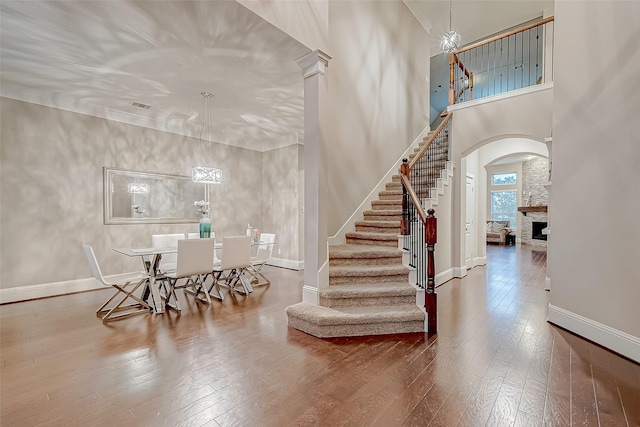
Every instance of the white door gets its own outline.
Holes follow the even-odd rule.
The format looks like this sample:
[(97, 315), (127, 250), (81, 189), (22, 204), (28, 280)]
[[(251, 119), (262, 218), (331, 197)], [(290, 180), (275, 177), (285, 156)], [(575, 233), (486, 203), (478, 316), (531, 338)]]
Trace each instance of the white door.
[(465, 227), (466, 243), (465, 262), (467, 269), (473, 268), (474, 246), (474, 238), (475, 234), (474, 229), (475, 199), (475, 185), (474, 176), (470, 175), (466, 175), (466, 212)]

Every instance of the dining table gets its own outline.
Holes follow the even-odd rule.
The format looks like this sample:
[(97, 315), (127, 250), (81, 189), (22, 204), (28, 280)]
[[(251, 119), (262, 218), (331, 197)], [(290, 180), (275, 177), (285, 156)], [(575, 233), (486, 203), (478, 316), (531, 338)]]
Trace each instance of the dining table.
[[(113, 248), (114, 251), (130, 257), (140, 257), (146, 272), (150, 275), (143, 291), (143, 300), (148, 303), (154, 314), (160, 314), (164, 313), (164, 305), (157, 278), (159, 268), (159, 264), (163, 254), (177, 253), (177, 247), (163, 247), (129, 248), (126, 247), (122, 248)], [(252, 247), (262, 246), (269, 243), (260, 241), (262, 242), (252, 242)], [(216, 242), (215, 249), (218, 250), (223, 248), (222, 243)], [(250, 293), (253, 289), (249, 283)]]
[(159, 264), (163, 254), (173, 253), (177, 253), (177, 248), (171, 247), (157, 248), (150, 247), (146, 248), (114, 248), (113, 250), (124, 255), (131, 257), (141, 257), (142, 262), (145, 269), (149, 276), (147, 283), (143, 292), (143, 298), (149, 305), (155, 314), (160, 314), (164, 313), (164, 305), (160, 291), (159, 285), (156, 279), (159, 269)]

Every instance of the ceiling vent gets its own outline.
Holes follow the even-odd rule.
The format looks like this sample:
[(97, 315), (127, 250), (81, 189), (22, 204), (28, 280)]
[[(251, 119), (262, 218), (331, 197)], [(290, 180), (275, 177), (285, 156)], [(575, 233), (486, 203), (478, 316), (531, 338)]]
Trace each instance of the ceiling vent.
[(132, 106), (148, 110), (149, 109), (152, 107), (149, 105), (144, 104), (136, 102), (132, 102), (131, 104)]

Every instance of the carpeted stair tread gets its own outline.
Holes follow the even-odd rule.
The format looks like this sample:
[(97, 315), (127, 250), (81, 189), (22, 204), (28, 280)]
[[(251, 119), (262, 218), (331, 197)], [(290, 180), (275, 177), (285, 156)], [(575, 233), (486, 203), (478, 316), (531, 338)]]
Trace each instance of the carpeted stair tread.
[[(355, 226), (358, 227), (375, 228), (382, 229), (387, 232), (395, 231), (395, 234), (398, 235), (401, 222), (400, 220), (384, 221), (364, 220), (366, 221), (359, 221), (355, 222)], [(383, 232), (382, 230), (377, 232)]]
[(416, 293), (416, 289), (406, 282), (388, 282), (384, 283), (347, 285), (331, 285), (320, 292), (322, 298), (355, 298), (392, 296), (411, 296), (415, 297)]
[(424, 321), (424, 312), (414, 304), (409, 304), (393, 306), (357, 307), (350, 307), (330, 308), (303, 303), (299, 303), (286, 308), (287, 315), (298, 317), (317, 325), (373, 324), (378, 323), (420, 321)]
[(329, 246), (329, 258), (365, 258), (388, 257), (402, 256), (402, 251), (397, 248), (383, 246), (369, 245), (362, 245), (345, 244), (341, 245)]
[(407, 274), (407, 280), (410, 269), (402, 264), (391, 264), (389, 265), (349, 265), (333, 266), (329, 271), (329, 277), (361, 277), (365, 278), (372, 277), (399, 275)]
[[(390, 229), (399, 229), (400, 225), (400, 220), (390, 221), (381, 221), (368, 220), (364, 221), (358, 221), (354, 224), (357, 228), (359, 226), (371, 228)], [(384, 230), (385, 233), (391, 230)], [(379, 231), (377, 232), (381, 233), (384, 231)], [(399, 230), (396, 234), (399, 234)]]
[(402, 215), (402, 209), (377, 209), (375, 210), (368, 210), (364, 211), (364, 216), (389, 216)]

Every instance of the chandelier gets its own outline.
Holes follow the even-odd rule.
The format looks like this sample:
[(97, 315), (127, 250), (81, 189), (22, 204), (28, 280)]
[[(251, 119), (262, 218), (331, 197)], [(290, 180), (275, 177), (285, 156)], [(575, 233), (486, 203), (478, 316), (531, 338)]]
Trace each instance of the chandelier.
[(441, 38), (440, 47), (442, 51), (447, 53), (451, 53), (458, 49), (460, 45), (461, 37), (457, 32), (452, 30), (452, 0), (450, 0), (449, 15), (449, 31), (443, 34)]
[[(192, 167), (192, 181), (195, 182), (209, 184), (218, 184), (222, 183), (222, 170), (216, 168), (203, 166)], [(208, 134), (210, 137), (211, 119), (210, 121), (211, 111), (211, 107), (210, 102), (213, 94), (209, 92), (201, 92), (203, 99), (203, 106), (202, 125), (199, 140), (203, 164), (205, 162), (203, 146), (203, 134), (206, 128)]]

